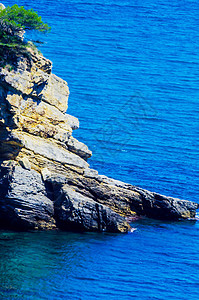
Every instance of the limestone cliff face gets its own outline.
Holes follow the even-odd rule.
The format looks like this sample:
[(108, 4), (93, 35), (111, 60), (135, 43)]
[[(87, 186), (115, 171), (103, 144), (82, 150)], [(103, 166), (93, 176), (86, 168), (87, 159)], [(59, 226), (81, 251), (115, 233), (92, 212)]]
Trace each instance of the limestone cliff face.
[(30, 47), (27, 55), (17, 56), (12, 67), (0, 68), (0, 158), (1, 162), (0, 173), (0, 226), (15, 229), (47, 229), (60, 228), (65, 230), (94, 231), (127, 232), (130, 227), (126, 220), (137, 215), (144, 215), (155, 218), (164, 219), (194, 218), (198, 204), (160, 195), (99, 175), (97, 171), (90, 169), (87, 160), (92, 154), (86, 145), (73, 138), (72, 131), (79, 127), (78, 119), (67, 114), (69, 90), (66, 82), (52, 73), (52, 63)]

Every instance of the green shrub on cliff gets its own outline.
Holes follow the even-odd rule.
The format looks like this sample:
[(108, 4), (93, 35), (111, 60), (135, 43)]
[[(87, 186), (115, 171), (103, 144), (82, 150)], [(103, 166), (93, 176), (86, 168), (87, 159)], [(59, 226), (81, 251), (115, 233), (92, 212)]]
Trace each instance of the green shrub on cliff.
[(27, 10), (22, 6), (20, 7), (16, 4), (5, 8), (0, 5), (0, 66), (6, 65), (4, 63), (10, 63), (14, 58), (15, 54), (20, 56), (20, 51), (24, 52), (28, 43), (23, 39), (24, 31), (33, 31), (46, 32), (50, 30), (50, 28), (47, 24), (43, 22), (40, 16), (36, 12), (31, 9)]
[(5, 43), (9, 44), (10, 43), (21, 43), (23, 39), (23, 31), (26, 30), (34, 30), (42, 32), (47, 32), (50, 28), (47, 24), (43, 22), (40, 16), (36, 12), (31, 9), (27, 10), (22, 6), (23, 7), (19, 7), (16, 3), (15, 5), (0, 10), (0, 42), (5, 44)]

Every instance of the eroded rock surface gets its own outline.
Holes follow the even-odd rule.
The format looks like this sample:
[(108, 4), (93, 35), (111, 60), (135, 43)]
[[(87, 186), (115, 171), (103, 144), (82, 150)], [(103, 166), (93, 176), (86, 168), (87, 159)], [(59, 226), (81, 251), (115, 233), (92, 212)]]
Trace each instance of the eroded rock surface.
[(49, 229), (60, 228), (64, 230), (120, 232), (127, 232), (130, 228), (127, 221), (136, 215), (171, 220), (194, 218), (199, 204), (160, 195), (98, 174), (96, 170), (90, 169), (87, 160), (92, 154), (88, 147), (72, 136), (72, 131), (79, 127), (78, 119), (67, 114), (69, 89), (65, 81), (52, 74), (52, 63), (30, 47), (28, 54), (16, 57), (13, 68), (0, 68), (0, 157), (1, 161), (0, 172), (0, 226), (5, 228), (18, 229)]

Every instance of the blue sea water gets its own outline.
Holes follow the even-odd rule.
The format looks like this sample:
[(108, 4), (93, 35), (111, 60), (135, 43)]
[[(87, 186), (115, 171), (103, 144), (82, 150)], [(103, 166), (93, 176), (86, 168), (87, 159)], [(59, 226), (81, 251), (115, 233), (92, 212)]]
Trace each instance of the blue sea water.
[[(199, 124), (198, 120), (199, 106), (199, 6), (196, 0), (179, 1), (157, 0), (122, 0), (69, 0), (55, 1), (45, 0), (3, 1), (4, 5), (18, 4), (35, 9), (52, 28), (51, 33), (43, 37), (44, 43), (40, 48), (44, 55), (53, 61), (53, 72), (68, 82), (70, 91), (68, 112), (80, 119), (80, 128), (73, 135), (88, 145), (93, 152), (93, 156), (89, 161), (91, 167), (98, 169), (99, 173), (154, 191), (168, 195), (199, 202)], [(182, 222), (163, 222), (143, 219), (132, 224), (137, 230), (126, 235), (108, 234), (80, 234), (57, 232), (16, 233), (5, 231), (0, 231), (0, 299), (169, 299), (199, 300), (199, 223), (190, 221)]]

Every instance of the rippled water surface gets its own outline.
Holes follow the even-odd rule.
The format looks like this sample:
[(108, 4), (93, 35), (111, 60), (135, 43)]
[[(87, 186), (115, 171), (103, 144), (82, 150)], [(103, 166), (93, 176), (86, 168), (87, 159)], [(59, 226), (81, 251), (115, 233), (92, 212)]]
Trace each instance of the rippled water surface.
[(125, 235), (109, 234), (81, 234), (53, 232), (49, 233), (22, 233), (0, 232), (0, 262), (1, 284), (0, 294), (3, 299), (120, 299), (198, 299), (198, 271), (199, 267), (198, 252), (199, 247), (198, 236), (199, 224), (183, 223), (168, 223), (142, 220), (135, 224), (137, 229), (134, 233)]
[[(199, 96), (199, 9), (198, 2), (193, 0), (183, 1), (145, 0), (141, 1), (119, 0), (82, 0), (34, 1), (3, 1), (6, 6), (16, 3), (35, 9), (52, 28), (51, 34), (41, 37), (45, 43), (39, 47), (44, 55), (53, 60), (53, 72), (67, 81), (70, 89), (69, 108), (68, 113), (77, 116), (80, 121), (80, 128), (73, 135), (88, 145), (93, 152), (93, 156), (90, 160), (91, 167), (98, 169), (100, 173), (161, 193), (199, 202), (199, 150), (198, 102)], [(133, 224), (137, 230), (130, 234), (124, 235), (98, 234), (78, 234), (54, 232), (24, 233), (0, 232), (0, 299), (187, 299), (199, 299), (199, 261), (198, 222), (159, 222), (151, 220), (141, 220)]]

